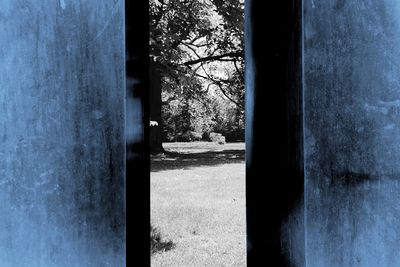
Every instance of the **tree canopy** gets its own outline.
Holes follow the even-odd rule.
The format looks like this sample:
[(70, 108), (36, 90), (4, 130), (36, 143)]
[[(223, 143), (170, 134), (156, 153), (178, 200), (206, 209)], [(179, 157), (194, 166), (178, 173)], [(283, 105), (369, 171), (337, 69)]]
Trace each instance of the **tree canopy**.
[(171, 137), (192, 131), (199, 133), (229, 130), (243, 133), (244, 107), (244, 64), (243, 33), (244, 0), (150, 0), (150, 59), (161, 75), (163, 119), (166, 131)]

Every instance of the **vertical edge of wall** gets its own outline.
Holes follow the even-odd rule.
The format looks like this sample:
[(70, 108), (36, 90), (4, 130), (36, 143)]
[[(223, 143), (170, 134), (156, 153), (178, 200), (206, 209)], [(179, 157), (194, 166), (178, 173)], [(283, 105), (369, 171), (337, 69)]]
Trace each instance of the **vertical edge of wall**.
[(131, 216), (127, 216), (128, 233), (127, 244), (127, 264), (131, 263), (138, 266), (150, 266), (150, 168), (149, 145), (149, 52), (149, 4), (147, 0), (125, 0), (126, 30), (126, 56), (127, 101), (126, 105), (127, 115), (126, 125), (127, 129), (126, 158), (126, 187), (127, 192), (126, 197), (127, 207), (126, 212)]
[(305, 262), (304, 252), (304, 217), (303, 196), (304, 186), (303, 163), (303, 134), (301, 48), (301, 1), (281, 1), (268, 3), (268, 10), (255, 1), (247, 0), (246, 5), (245, 35), (246, 63), (246, 194), (247, 212), (248, 266), (255, 266), (261, 262), (275, 266), (304, 266)]
[(254, 65), (253, 58), (254, 60), (254, 55), (252, 47), (253, 39), (252, 27), (253, 23), (252, 15), (252, 0), (245, 0), (244, 27), (245, 70), (245, 153), (246, 175), (245, 190), (246, 188), (246, 246), (247, 266), (251, 266), (255, 260), (253, 240), (255, 233), (253, 217), (255, 211), (255, 207), (251, 207), (252, 203), (250, 199), (251, 187), (249, 180), (252, 174), (250, 173), (253, 167), (252, 161), (254, 156), (253, 153), (253, 131), (254, 109)]

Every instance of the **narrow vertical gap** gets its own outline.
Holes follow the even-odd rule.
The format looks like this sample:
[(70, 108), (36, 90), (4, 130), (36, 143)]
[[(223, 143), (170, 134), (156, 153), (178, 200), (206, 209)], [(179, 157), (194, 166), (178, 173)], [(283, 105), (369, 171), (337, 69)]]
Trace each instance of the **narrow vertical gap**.
[(305, 262), (304, 253), (304, 212), (303, 208), (304, 194), (304, 180), (302, 90), (302, 27), (301, 22), (302, 2), (298, 0), (275, 2), (268, 3), (268, 11), (258, 3), (247, 0), (247, 11), (250, 16), (246, 29), (252, 33), (246, 32), (246, 65), (248, 73), (246, 83), (247, 105), (252, 109), (251, 124), (247, 124), (246, 140), (248, 149), (246, 156), (247, 161), (246, 186), (248, 241), (248, 266), (257, 266), (257, 261), (265, 260), (267, 264), (275, 266), (304, 266)]
[[(148, 0), (125, 0), (125, 20), (126, 84), (126, 122), (125, 126), (126, 144), (126, 171), (125, 175), (126, 193), (126, 221), (127, 225), (132, 225), (126, 230), (127, 252), (127, 266), (131, 262), (139, 266), (150, 266), (150, 260), (149, 241), (150, 223), (149, 221), (150, 215), (149, 209), (150, 205), (150, 190), (149, 175), (150, 167), (148, 141), (148, 120), (149, 116), (148, 99), (148, 56), (149, 52), (148, 43), (149, 38), (148, 15)], [(144, 239), (144, 243), (140, 242)]]
[[(151, 264), (155, 266), (175, 264), (178, 256), (181, 265), (228, 265), (246, 266), (246, 238), (245, 145), (245, 87), (244, 83), (245, 69), (243, 41), (245, 0), (149, 0), (150, 44), (149, 120), (150, 150), (150, 182)], [(192, 256), (195, 249), (196, 255)]]

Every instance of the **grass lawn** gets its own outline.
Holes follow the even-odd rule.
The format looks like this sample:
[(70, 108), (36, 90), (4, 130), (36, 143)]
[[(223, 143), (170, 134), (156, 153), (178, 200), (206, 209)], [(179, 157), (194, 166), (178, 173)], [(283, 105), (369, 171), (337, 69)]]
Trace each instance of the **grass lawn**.
[(171, 240), (176, 246), (171, 250), (154, 254), (151, 259), (152, 266), (180, 266), (184, 267), (199, 266), (246, 266), (245, 205), (245, 181), (244, 144), (240, 143), (220, 145), (209, 143), (195, 142), (197, 143), (165, 143), (164, 147), (168, 153), (152, 157), (151, 174), (151, 224), (159, 229), (164, 240)]

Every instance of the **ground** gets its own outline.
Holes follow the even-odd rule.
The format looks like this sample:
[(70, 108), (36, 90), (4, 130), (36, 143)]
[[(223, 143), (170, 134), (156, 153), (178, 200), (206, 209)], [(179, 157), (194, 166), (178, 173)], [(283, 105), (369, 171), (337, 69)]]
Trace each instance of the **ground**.
[(164, 240), (170, 240), (176, 244), (175, 248), (171, 250), (154, 254), (151, 259), (152, 267), (165, 266), (183, 267), (190, 266), (246, 266), (245, 206), (245, 178), (244, 143), (239, 143), (220, 145), (211, 143), (198, 142), (194, 143), (165, 143), (164, 147), (167, 152), (152, 157), (151, 172), (151, 223), (159, 229)]

